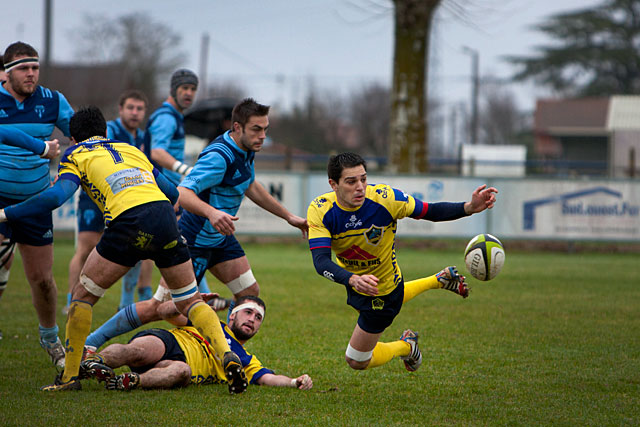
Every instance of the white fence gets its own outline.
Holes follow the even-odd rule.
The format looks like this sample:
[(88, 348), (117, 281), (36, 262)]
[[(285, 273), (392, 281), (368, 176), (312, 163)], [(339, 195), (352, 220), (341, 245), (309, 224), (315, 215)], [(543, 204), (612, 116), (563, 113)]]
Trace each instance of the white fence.
[[(640, 241), (640, 181), (622, 180), (547, 180), (495, 178), (490, 179), (474, 178), (419, 177), (371, 175), (368, 180), (371, 184), (383, 182), (402, 190), (426, 202), (451, 201), (467, 201), (477, 186), (484, 184), (494, 186), (499, 190), (498, 201), (494, 209), (456, 221), (437, 223), (405, 219), (399, 222), (399, 235), (419, 237), (469, 237), (482, 232), (488, 232), (502, 238)], [(257, 180), (291, 211), (299, 216), (305, 216), (307, 207), (314, 197), (330, 190), (325, 174), (281, 173), (257, 173)], [(246, 198), (238, 214), (240, 218), (236, 225), (239, 234), (295, 235), (300, 232), (280, 219), (259, 208)], [(55, 230), (73, 230), (75, 226), (75, 202), (68, 202), (54, 213)]]

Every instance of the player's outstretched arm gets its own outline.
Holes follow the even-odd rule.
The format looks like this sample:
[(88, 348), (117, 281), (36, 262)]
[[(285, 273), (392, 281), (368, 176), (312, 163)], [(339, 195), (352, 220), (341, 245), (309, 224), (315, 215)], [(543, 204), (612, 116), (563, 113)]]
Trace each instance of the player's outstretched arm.
[(10, 206), (0, 211), (0, 222), (47, 213), (61, 206), (66, 200), (70, 198), (79, 186), (76, 182), (68, 179), (58, 179), (53, 186), (23, 202)]
[(174, 184), (165, 177), (158, 169), (154, 168), (153, 173), (157, 184), (160, 189), (167, 197), (173, 206), (177, 202), (179, 197), (179, 193), (177, 189)]
[(306, 374), (304, 374), (296, 378), (291, 378), (284, 375), (279, 375), (267, 373), (261, 376), (256, 382), (261, 385), (272, 386), (290, 387), (294, 387), (300, 390), (310, 390), (313, 386), (313, 382), (310, 376)]
[(50, 141), (42, 141), (35, 138), (18, 129), (10, 127), (0, 127), (0, 142), (5, 144), (24, 148), (43, 158), (52, 159), (56, 157), (60, 154), (59, 144), (57, 139)]
[(494, 187), (487, 187), (486, 185), (482, 185), (475, 189), (472, 195), (471, 201), (465, 203), (464, 208), (465, 212), (469, 215), (476, 213), (482, 212), (486, 209), (492, 209), (496, 201), (496, 195), (499, 191)]
[(296, 216), (290, 212), (281, 204), (258, 182), (254, 181), (245, 192), (246, 196), (256, 204), (265, 210), (287, 221), (291, 225), (301, 230), (304, 238), (308, 236), (309, 227), (306, 219)]

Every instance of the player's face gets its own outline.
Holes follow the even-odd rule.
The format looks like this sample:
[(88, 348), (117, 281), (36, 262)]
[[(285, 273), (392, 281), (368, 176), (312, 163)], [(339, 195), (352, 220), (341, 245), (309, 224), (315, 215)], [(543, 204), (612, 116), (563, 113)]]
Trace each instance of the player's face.
[(146, 106), (144, 101), (132, 98), (127, 98), (123, 105), (119, 107), (119, 115), (122, 123), (129, 132), (132, 132), (139, 128), (146, 112)]
[(191, 84), (183, 84), (178, 87), (176, 91), (176, 103), (182, 110), (186, 109), (191, 106), (195, 98), (196, 93), (197, 89), (195, 85)]
[(263, 319), (261, 314), (253, 308), (248, 307), (234, 313), (230, 318), (229, 326), (237, 339), (242, 340), (247, 340), (254, 336), (258, 331), (261, 325)]
[(364, 166), (360, 165), (355, 167), (343, 169), (340, 179), (337, 183), (333, 180), (329, 180), (330, 185), (336, 194), (338, 203), (344, 207), (351, 209), (358, 208), (364, 203), (367, 183), (367, 174)]
[[(10, 89), (16, 94), (22, 97), (27, 97), (34, 93), (39, 79), (39, 64), (35, 63), (24, 63), (11, 70), (7, 75), (7, 80), (10, 86)], [(21, 59), (23, 57), (17, 57), (13, 60)]]
[(260, 151), (264, 143), (269, 125), (268, 116), (251, 116), (243, 128), (238, 122), (234, 123), (235, 126), (241, 134), (239, 140), (240, 148), (246, 151), (252, 151), (256, 152)]

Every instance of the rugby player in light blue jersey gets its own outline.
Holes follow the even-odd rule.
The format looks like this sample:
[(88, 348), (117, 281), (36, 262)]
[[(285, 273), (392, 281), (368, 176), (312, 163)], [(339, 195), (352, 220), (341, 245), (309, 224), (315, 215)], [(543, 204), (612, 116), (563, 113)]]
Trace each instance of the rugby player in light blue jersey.
[[(79, 281), (81, 269), (92, 249), (96, 246), (102, 235), (104, 228), (104, 222), (102, 212), (86, 193), (82, 192), (78, 196), (77, 218), (76, 251), (69, 264), (69, 292), (67, 296), (67, 303), (62, 312), (67, 314), (73, 288)], [(136, 89), (123, 92), (119, 99), (119, 117), (114, 120), (107, 122), (107, 137), (111, 139), (126, 142), (140, 149), (150, 158), (150, 145), (145, 139), (145, 131), (139, 128), (145, 116), (148, 100), (144, 93)], [(122, 280), (122, 291), (119, 309), (134, 303), (134, 292), (140, 274), (140, 285), (138, 289), (140, 300), (148, 299), (152, 296), (151, 279), (153, 264), (149, 261), (142, 261), (126, 273)]]
[(147, 126), (147, 132), (151, 142), (151, 159), (169, 180), (177, 186), (184, 175), (188, 174), (191, 168), (183, 163), (185, 146), (184, 118), (183, 113), (194, 101), (198, 83), (198, 79), (195, 73), (186, 69), (179, 69), (171, 76), (170, 94), (163, 104), (151, 114)]
[[(236, 215), (245, 195), (263, 209), (285, 220), (291, 225), (301, 230), (304, 238), (308, 232), (308, 225), (305, 219), (292, 214), (283, 206), (255, 179), (254, 162), (255, 153), (261, 150), (269, 124), (268, 115), (269, 107), (259, 104), (252, 99), (245, 99), (235, 106), (232, 113), (232, 129), (215, 139), (200, 155), (192, 171), (182, 182), (178, 188), (180, 195), (179, 203), (186, 209), (179, 221), (182, 233), (188, 244), (197, 280), (201, 279), (207, 270), (228, 287), (236, 299), (245, 295), (259, 295), (259, 289), (244, 251), (234, 236)], [(169, 293), (163, 280), (152, 299), (137, 303), (119, 312), (87, 338), (86, 344), (98, 348), (111, 338), (133, 330), (146, 323), (164, 318), (179, 326), (186, 325), (186, 319), (176, 311), (158, 309), (162, 302), (169, 299)], [(229, 312), (233, 312), (233, 304), (230, 304)]]
[[(0, 127), (14, 127), (40, 140), (48, 139), (56, 126), (65, 136), (69, 136), (69, 121), (73, 113), (73, 109), (62, 94), (38, 85), (39, 75), (39, 59), (37, 51), (31, 46), (22, 42), (16, 42), (7, 47), (3, 59), (7, 80), (0, 83)], [(38, 317), (40, 342), (56, 366), (62, 367), (64, 363), (64, 349), (58, 337), (58, 327), (56, 323), (56, 309), (57, 289), (51, 269), (53, 262), (53, 225), (51, 211), (36, 217), (25, 218), (10, 224), (0, 224), (0, 242), (8, 238), (17, 244), (20, 251), (26, 276), (31, 288), (34, 306)], [(0, 146), (0, 209), (16, 204), (50, 187), (49, 159), (43, 158), (25, 148), (5, 145)], [(5, 267), (6, 271), (4, 281), (8, 279), (9, 261)]]

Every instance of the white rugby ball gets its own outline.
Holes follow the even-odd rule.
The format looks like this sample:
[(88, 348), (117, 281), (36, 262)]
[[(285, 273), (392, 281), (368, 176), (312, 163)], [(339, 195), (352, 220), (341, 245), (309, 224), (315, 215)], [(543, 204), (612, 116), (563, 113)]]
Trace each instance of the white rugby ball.
[(490, 234), (480, 234), (471, 239), (466, 248), (464, 254), (464, 258), (467, 271), (475, 278), (482, 281), (486, 281), (494, 279), (500, 273), (505, 261), (505, 252), (503, 246), (498, 238)]

